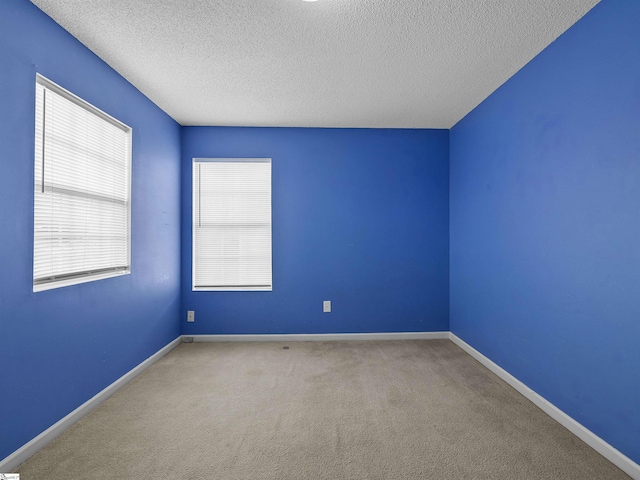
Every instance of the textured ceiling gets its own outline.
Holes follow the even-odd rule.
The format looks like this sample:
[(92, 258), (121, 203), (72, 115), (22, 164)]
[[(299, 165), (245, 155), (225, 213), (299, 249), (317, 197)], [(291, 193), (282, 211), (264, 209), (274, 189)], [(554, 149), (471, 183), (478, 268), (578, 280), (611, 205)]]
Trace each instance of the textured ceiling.
[(293, 0), (31, 0), (182, 125), (434, 128), (450, 128), (596, 4), (597, 0), (321, 0), (313, 3)]

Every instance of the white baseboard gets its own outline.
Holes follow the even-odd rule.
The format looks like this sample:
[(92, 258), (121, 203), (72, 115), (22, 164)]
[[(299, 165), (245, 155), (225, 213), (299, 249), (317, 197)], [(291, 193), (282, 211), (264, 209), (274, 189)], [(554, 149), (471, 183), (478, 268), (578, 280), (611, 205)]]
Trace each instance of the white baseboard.
[(308, 334), (242, 335), (183, 335), (177, 338), (50, 427), (4, 459), (0, 463), (0, 472), (10, 472), (53, 440), (119, 390), (154, 363), (173, 349), (181, 342), (190, 339), (195, 342), (243, 342), (272, 341), (276, 342), (299, 341), (417, 340), (449, 339), (532, 402), (550, 416), (634, 479), (640, 480), (640, 466), (524, 384), (499, 366), (452, 333), (446, 332), (401, 332), (377, 333)]
[(441, 332), (400, 332), (378, 333), (348, 333), (326, 334), (267, 334), (263, 335), (259, 334), (219, 335), (182, 335), (183, 341), (204, 342), (286, 342), (309, 341), (355, 341), (388, 340), (420, 340), (449, 339), (449, 331), (443, 331)]
[(634, 479), (640, 480), (640, 465), (636, 463), (558, 408), (505, 370), (475, 349), (454, 334), (450, 332), (450, 340), (511, 386), (541, 409), (548, 415), (566, 428), (575, 435)]
[(178, 337), (160, 350), (148, 358), (67, 415), (7, 457), (0, 461), (0, 472), (11, 472), (27, 459), (32, 456), (98, 406), (158, 360), (180, 344), (182, 337)]

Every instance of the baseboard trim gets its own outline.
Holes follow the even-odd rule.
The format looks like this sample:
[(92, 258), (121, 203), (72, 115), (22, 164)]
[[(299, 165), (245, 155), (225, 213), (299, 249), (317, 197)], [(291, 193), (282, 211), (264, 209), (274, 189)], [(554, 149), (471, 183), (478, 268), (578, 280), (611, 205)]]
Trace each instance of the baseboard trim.
[(161, 358), (181, 343), (181, 336), (177, 338), (128, 372), (50, 427), (1, 461), (0, 462), (0, 472), (11, 472), (30, 457), (36, 453), (93, 410)]
[(183, 341), (204, 342), (287, 342), (310, 341), (357, 341), (392, 340), (420, 340), (449, 339), (449, 331), (442, 331), (440, 332), (399, 332), (377, 333), (350, 333), (328, 334), (268, 334), (210, 335), (182, 335)]
[(640, 465), (636, 463), (561, 410), (488, 358), (465, 342), (454, 334), (450, 333), (450, 340), (470, 355), (532, 402), (547, 414), (619, 468), (636, 480), (640, 480)]
[(171, 342), (63, 418), (8, 456), (0, 462), (0, 472), (10, 472), (53, 440), (93, 410), (162, 357), (186, 340), (190, 339), (194, 342), (241, 342), (328, 341), (391, 340), (422, 340), (449, 339), (532, 402), (559, 423), (634, 479), (640, 480), (640, 465), (636, 463), (572, 418), (536, 392), (451, 332), (404, 332), (370, 333), (314, 334), (229, 335), (182, 335)]

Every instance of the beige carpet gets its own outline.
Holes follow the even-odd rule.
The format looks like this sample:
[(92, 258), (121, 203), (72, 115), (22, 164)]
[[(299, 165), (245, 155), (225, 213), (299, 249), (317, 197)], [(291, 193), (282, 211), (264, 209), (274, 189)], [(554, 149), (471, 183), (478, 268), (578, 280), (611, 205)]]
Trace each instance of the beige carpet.
[(448, 340), (426, 341), (182, 344), (31, 459), (20, 466), (21, 480), (40, 479), (318, 479), (620, 479), (627, 476), (549, 417)]

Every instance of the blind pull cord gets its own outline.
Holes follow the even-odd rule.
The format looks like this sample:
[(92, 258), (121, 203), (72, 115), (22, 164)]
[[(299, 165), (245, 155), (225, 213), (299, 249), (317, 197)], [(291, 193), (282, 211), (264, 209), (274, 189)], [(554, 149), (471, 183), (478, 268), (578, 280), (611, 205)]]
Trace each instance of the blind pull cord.
[(45, 193), (45, 155), (46, 133), (46, 95), (47, 91), (45, 87), (43, 90), (43, 106), (42, 139), (42, 166), (41, 183), (42, 181), (41, 193)]

